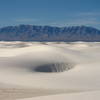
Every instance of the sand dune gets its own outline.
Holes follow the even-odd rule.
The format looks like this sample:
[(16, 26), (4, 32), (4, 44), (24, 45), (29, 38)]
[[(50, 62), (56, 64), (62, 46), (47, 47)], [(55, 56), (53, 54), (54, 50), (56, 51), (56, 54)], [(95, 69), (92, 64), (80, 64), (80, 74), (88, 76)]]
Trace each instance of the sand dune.
[[(60, 94), (64, 93), (64, 96), (67, 100), (68, 96), (67, 98), (68, 93), (73, 95), (74, 96), (73, 92), (74, 93), (78, 92), (81, 93), (89, 91), (99, 91), (100, 89), (100, 77), (99, 79), (100, 73), (100, 60), (99, 62), (100, 56), (100, 43), (98, 42), (91, 43), (83, 42), (70, 43), (62, 42), (58, 43), (54, 42), (48, 42), (44, 43), (38, 42), (0, 42), (0, 91), (0, 98), (2, 98), (2, 100), (12, 100), (24, 98), (29, 98), (36, 96), (44, 96), (49, 95)], [(10, 90), (12, 92), (4, 92)], [(32, 100), (35, 100), (35, 99), (36, 98), (32, 98)], [(68, 99), (71, 100), (76, 100), (74, 99)], [(36, 100), (40, 100), (41, 99), (36, 99)], [(92, 95), (91, 93), (88, 95)], [(52, 98), (52, 96), (49, 97)], [(77, 99), (80, 100), (82, 99)]]
[(62, 94), (58, 95), (46, 96), (33, 98), (25, 99), (19, 99), (22, 100), (67, 100), (65, 99), (70, 100), (100, 100), (100, 91), (96, 91), (92, 92), (88, 92), (76, 93), (72, 94), (74, 93), (68, 94)]

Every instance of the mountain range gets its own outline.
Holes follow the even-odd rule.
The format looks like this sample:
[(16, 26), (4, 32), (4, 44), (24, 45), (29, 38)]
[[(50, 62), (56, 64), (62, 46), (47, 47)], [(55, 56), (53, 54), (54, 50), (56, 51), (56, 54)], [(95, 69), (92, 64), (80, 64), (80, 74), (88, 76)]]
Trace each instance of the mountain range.
[(20, 25), (16, 26), (9, 26), (1, 28), (0, 29), (0, 41), (65, 41), (69, 42), (78, 41), (85, 41), (89, 42), (96, 41), (100, 41), (100, 30), (97, 29), (92, 27), (83, 26), (79, 26), (63, 27), (58, 27), (48, 26), (44, 26), (28, 25)]

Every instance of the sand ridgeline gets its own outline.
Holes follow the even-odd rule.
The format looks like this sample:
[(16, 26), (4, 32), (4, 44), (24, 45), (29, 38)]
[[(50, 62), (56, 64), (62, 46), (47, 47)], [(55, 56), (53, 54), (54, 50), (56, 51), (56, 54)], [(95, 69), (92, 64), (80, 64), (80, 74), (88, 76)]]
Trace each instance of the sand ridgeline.
[[(99, 62), (100, 56), (100, 52), (99, 54), (100, 48), (100, 43), (98, 42), (88, 42), (90, 43), (84, 42), (75, 42), (71, 43), (61, 42), (58, 43), (54, 42), (19, 42), (21, 41), (13, 42), (2, 42), (4, 41), (0, 42), (0, 100), (18, 100), (26, 98), (32, 98), (32, 100), (36, 100), (33, 97), (47, 96), (56, 95), (60, 96), (60, 94), (65, 94), (66, 92), (66, 97), (65, 95), (63, 96), (67, 98), (67, 94), (79, 93), (87, 92), (92, 91), (99, 91), (100, 89), (100, 78), (99, 80), (100, 72), (100, 60)], [(87, 97), (87, 93), (83, 95), (85, 96), (86, 95)], [(70, 100), (74, 100), (74, 98), (72, 99), (68, 99)], [(29, 99), (24, 99), (27, 100)]]

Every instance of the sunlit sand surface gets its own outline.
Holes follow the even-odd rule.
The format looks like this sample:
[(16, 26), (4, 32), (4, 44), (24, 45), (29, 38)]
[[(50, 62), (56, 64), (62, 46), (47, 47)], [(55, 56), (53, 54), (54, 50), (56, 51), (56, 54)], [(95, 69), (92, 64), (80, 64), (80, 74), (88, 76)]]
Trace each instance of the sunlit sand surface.
[[(20, 41), (14, 42), (2, 42), (4, 41), (0, 42), (0, 100), (52, 100), (50, 99), (59, 100), (66, 100), (64, 99), (73, 100), (89, 100), (89, 97), (92, 96), (90, 100), (99, 100), (100, 98), (99, 94), (100, 92), (100, 77), (99, 79), (100, 73), (100, 43), (98, 42), (74, 42), (70, 43), (64, 42), (18, 42)], [(81, 99), (81, 97), (85, 98), (86, 99)]]

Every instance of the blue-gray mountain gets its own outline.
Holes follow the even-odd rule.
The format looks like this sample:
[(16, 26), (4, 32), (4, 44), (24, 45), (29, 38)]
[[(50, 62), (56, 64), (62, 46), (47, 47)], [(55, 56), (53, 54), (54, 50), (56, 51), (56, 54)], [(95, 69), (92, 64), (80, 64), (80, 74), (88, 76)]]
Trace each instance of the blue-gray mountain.
[(68, 42), (77, 41), (100, 41), (100, 30), (99, 30), (95, 28), (83, 26), (79, 26), (65, 27), (59, 27), (43, 26), (27, 25), (20, 25), (18, 26), (10, 26), (2, 28), (0, 28), (0, 40), (3, 41), (70, 41)]

